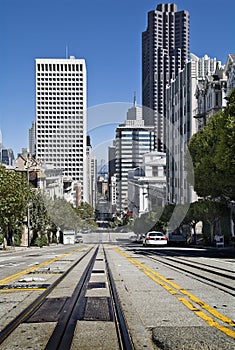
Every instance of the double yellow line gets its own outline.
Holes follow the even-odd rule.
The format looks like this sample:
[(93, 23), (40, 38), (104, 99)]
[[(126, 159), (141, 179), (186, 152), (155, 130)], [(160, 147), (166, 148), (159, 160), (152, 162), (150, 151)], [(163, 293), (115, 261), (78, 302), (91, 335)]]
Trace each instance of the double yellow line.
[[(42, 263), (31, 267), (21, 271), (15, 274), (9, 276), (1, 280), (0, 281), (0, 285), (4, 285), (8, 284), (13, 281), (15, 281), (24, 276), (28, 274), (53, 263), (66, 257), (78, 251), (82, 248), (78, 248), (68, 253), (63, 254), (56, 257), (52, 259), (46, 261)], [(21, 289), (17, 288), (9, 288), (11, 289), (1, 290), (2, 291), (13, 291), (17, 290), (18, 291), (22, 291), (22, 287)], [(35, 290), (32, 288), (26, 288), (26, 290)], [(41, 290), (41, 288), (36, 288), (37, 290)]]
[[(166, 290), (171, 294), (176, 296), (179, 301), (185, 305), (188, 309), (192, 311), (198, 316), (205, 321), (208, 325), (216, 328), (232, 338), (235, 338), (235, 332), (229, 328), (220, 324), (213, 318), (201, 310), (202, 309), (206, 310), (209, 314), (233, 328), (235, 325), (234, 321), (227, 317), (223, 315), (190, 293), (173, 282), (168, 280), (163, 276), (159, 274), (134, 258), (131, 257), (127, 254), (119, 249), (115, 247), (114, 250), (119, 254), (124, 257), (140, 270), (144, 273), (155, 282), (162, 286)], [(188, 299), (183, 296), (184, 295), (188, 297)], [(197, 306), (193, 305), (196, 304)]]

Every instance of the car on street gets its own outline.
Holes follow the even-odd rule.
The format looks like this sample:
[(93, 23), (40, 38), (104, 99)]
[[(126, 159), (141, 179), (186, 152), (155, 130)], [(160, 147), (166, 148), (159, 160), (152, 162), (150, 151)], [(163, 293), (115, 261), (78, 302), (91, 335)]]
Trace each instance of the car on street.
[(147, 233), (143, 239), (143, 246), (152, 246), (156, 245), (163, 246), (167, 245), (167, 239), (166, 235), (162, 232), (158, 231), (151, 231)]
[(91, 231), (89, 229), (83, 228), (81, 231), (82, 234), (87, 234)]
[(183, 234), (178, 228), (174, 230), (167, 230), (166, 235), (168, 241), (168, 245), (186, 245), (187, 243), (187, 236), (184, 232)]
[(75, 239), (75, 243), (83, 243), (83, 238), (80, 236), (76, 236)]

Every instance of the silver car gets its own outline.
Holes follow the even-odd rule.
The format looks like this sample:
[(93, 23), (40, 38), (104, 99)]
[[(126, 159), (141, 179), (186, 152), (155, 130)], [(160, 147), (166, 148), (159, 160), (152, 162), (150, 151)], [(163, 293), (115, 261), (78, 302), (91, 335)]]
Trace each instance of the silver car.
[(157, 231), (149, 231), (145, 236), (143, 240), (143, 246), (148, 246), (159, 245), (163, 246), (167, 245), (167, 238), (165, 234), (161, 232)]

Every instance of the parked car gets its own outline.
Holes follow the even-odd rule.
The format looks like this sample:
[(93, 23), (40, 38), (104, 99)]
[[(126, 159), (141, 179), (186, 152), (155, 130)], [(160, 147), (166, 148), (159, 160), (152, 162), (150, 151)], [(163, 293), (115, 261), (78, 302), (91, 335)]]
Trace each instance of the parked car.
[(129, 239), (132, 243), (142, 243), (143, 241), (143, 236), (140, 234), (137, 234), (130, 236)]
[(183, 245), (187, 244), (187, 235), (183, 233), (178, 229), (174, 230), (167, 230), (166, 236), (168, 241), (168, 244), (171, 245)]
[(89, 229), (83, 228), (81, 231), (82, 234), (87, 234), (91, 231)]
[(83, 243), (83, 241), (82, 237), (78, 236), (76, 236), (75, 239), (75, 243)]
[(161, 232), (157, 231), (149, 231), (145, 236), (143, 240), (143, 246), (148, 246), (159, 245), (163, 246), (167, 245), (167, 238), (165, 234)]

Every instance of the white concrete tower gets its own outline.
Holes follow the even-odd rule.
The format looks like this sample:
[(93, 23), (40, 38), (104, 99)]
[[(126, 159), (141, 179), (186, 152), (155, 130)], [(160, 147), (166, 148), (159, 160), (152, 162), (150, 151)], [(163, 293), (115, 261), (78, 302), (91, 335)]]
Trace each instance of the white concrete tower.
[(87, 100), (87, 82), (86, 65), (84, 59), (76, 59), (72, 56), (68, 59), (36, 59), (36, 157), (41, 159), (46, 163), (53, 164), (55, 168), (63, 169), (64, 175), (70, 177), (74, 180), (82, 183), (82, 200), (87, 201), (88, 196), (87, 191), (86, 156), (86, 142), (87, 122), (86, 118)]

